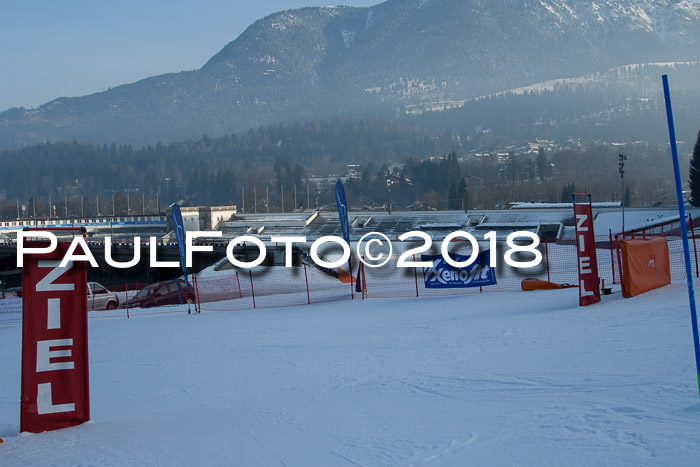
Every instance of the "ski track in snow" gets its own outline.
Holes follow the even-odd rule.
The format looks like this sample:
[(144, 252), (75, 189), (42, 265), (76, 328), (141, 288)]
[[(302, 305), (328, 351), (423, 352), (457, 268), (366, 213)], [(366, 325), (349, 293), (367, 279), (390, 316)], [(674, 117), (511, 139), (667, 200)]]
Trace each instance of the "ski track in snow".
[(200, 315), (171, 314), (90, 320), (90, 364), (92, 421), (77, 427), (43, 434), (19, 434), (21, 326), (1, 327), (0, 398), (0, 465), (469, 465), (595, 465), (697, 465), (700, 460), (700, 412), (685, 284), (679, 283), (628, 300), (618, 293), (604, 297), (603, 303), (578, 309), (576, 289), (534, 292), (509, 292), (438, 298), (342, 302), (293, 308), (204, 313)]

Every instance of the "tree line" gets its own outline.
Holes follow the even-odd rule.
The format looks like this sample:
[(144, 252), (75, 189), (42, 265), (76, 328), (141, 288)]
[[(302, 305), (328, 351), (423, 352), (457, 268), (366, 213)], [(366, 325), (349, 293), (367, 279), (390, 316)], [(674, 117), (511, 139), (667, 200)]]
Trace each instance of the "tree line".
[[(279, 205), (284, 192), (288, 201), (287, 209), (308, 207), (307, 198), (299, 199), (299, 205), (292, 207), (293, 189), (302, 190), (312, 175), (325, 177), (344, 174), (349, 163), (365, 164), (371, 161), (399, 160), (407, 154), (419, 155), (442, 151), (443, 143), (429, 131), (412, 126), (384, 120), (360, 119), (331, 119), (286, 125), (278, 125), (215, 139), (206, 137), (196, 140), (134, 149), (129, 145), (95, 145), (73, 141), (38, 145), (0, 153), (0, 215), (6, 218), (17, 217), (17, 204), (26, 206), (21, 212), (26, 214), (28, 203), (32, 200), (32, 214), (37, 201), (47, 204), (50, 198), (58, 214), (64, 213), (67, 202), (70, 215), (77, 215), (77, 205), (82, 204), (84, 211), (87, 199), (97, 208), (96, 197), (111, 201), (114, 194), (119, 200), (116, 211), (124, 212), (128, 195), (155, 200), (164, 205), (183, 200), (192, 205), (257, 204), (258, 199), (252, 199), (255, 186), (259, 195), (272, 190), (276, 199), (260, 198), (261, 203)], [(103, 213), (112, 213), (111, 205), (103, 203)]]
[[(50, 215), (66, 216), (156, 213), (175, 201), (192, 205), (237, 205), (249, 212), (278, 212), (334, 205), (332, 186), (335, 179), (348, 174), (350, 163), (360, 168), (346, 183), (349, 201), (353, 207), (408, 209), (488, 209), (504, 207), (511, 201), (565, 202), (571, 190), (591, 192), (597, 201), (614, 201), (622, 199), (617, 162), (620, 151), (629, 157), (626, 167), (627, 204), (636, 205), (664, 204), (673, 200), (673, 178), (668, 151), (650, 143), (576, 145), (551, 151), (544, 148), (532, 153), (468, 151), (460, 135), (447, 132), (437, 134), (413, 125), (383, 120), (331, 119), (271, 127), (215, 139), (207, 138), (135, 149), (128, 145), (94, 145), (72, 141), (39, 145), (0, 153), (0, 216), (7, 218)], [(681, 162), (687, 171), (690, 155), (682, 151)]]

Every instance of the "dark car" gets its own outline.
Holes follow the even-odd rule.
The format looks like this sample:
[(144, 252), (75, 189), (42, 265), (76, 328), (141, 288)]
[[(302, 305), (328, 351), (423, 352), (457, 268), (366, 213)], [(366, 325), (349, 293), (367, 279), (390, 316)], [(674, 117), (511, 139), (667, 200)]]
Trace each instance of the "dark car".
[(139, 307), (144, 308), (158, 306), (189, 303), (191, 304), (195, 302), (195, 295), (191, 283), (189, 287), (189, 293), (187, 293), (186, 285), (183, 280), (178, 280), (177, 284), (173, 281), (150, 285), (140, 290), (137, 295), (127, 301), (127, 307)]

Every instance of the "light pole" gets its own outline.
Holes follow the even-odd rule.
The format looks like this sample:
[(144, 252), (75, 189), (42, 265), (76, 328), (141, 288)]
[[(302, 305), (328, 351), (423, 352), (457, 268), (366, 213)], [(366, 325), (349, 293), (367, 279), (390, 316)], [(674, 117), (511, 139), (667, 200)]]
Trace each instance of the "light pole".
[(621, 187), (622, 193), (621, 197), (622, 203), (622, 229), (623, 237), (624, 239), (625, 227), (625, 197), (624, 174), (624, 161), (627, 160), (627, 156), (619, 153), (619, 172), (621, 176)]
[(390, 216), (391, 214), (392, 207), (391, 198), (391, 182), (387, 180), (387, 187), (388, 193), (387, 191), (388, 197), (388, 212)]

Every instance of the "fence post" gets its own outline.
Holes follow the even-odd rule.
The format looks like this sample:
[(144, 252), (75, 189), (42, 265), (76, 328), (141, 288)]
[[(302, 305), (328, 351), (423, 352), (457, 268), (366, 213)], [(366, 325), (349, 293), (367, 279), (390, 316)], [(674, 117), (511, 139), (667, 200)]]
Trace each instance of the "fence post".
[[(416, 297), (419, 297), (419, 293), (417, 275), (417, 269), (414, 265), (414, 273), (415, 283), (416, 293)], [(413, 260), (415, 264), (415, 254), (413, 254)]]
[(360, 271), (362, 283), (361, 292), (362, 290), (362, 299), (368, 298), (367, 291), (367, 285), (366, 281), (364, 264), (365, 263), (361, 262), (360, 267)]
[(700, 277), (700, 274), (698, 268), (698, 263), (697, 252), (695, 236), (692, 216), (693, 215), (689, 214), (689, 221), (691, 229), (691, 235), (693, 243), (693, 247), (695, 259), (696, 275), (696, 277)]
[(249, 270), (249, 275), (250, 279), (252, 296), (253, 304), (254, 308), (256, 308), (255, 296), (254, 291), (253, 280), (252, 276), (252, 272), (253, 271)]
[(128, 286), (128, 285), (129, 284), (125, 283), (125, 287), (126, 305), (126, 309), (127, 319), (130, 319), (129, 308)]
[(307, 298), (307, 304), (311, 305), (310, 304), (310, 297), (309, 288), (307, 271), (306, 264), (304, 263), (302, 263), (304, 267), (305, 278), (306, 282)]
[(548, 243), (546, 237), (544, 240), (545, 252), (545, 256), (547, 275), (547, 281), (551, 283), (550, 274), (549, 258), (548, 253)]
[(196, 304), (196, 313), (201, 313), (201, 303), (200, 296), (198, 288), (198, 280), (197, 278), (193, 276), (194, 286), (195, 284)]
[[(350, 259), (348, 264), (349, 268), (349, 278), (351, 294), (351, 300), (354, 300), (354, 291), (355, 285), (353, 282), (353, 275), (351, 259)], [(340, 267), (339, 270), (340, 272)]]
[(242, 294), (242, 290), (240, 285), (240, 281), (238, 271), (236, 271), (236, 276), (239, 292), (239, 298), (243, 298)]
[[(622, 286), (624, 291), (624, 277), (622, 267), (620, 248), (619, 242), (618, 239), (618, 235), (616, 234), (615, 238), (617, 254), (619, 273), (620, 279), (620, 283)], [(624, 233), (623, 235), (623, 240), (624, 238)]]
[(614, 260), (613, 245), (612, 232), (610, 228), (609, 231), (609, 235), (610, 251), (611, 263), (612, 279), (612, 283), (616, 284)]

